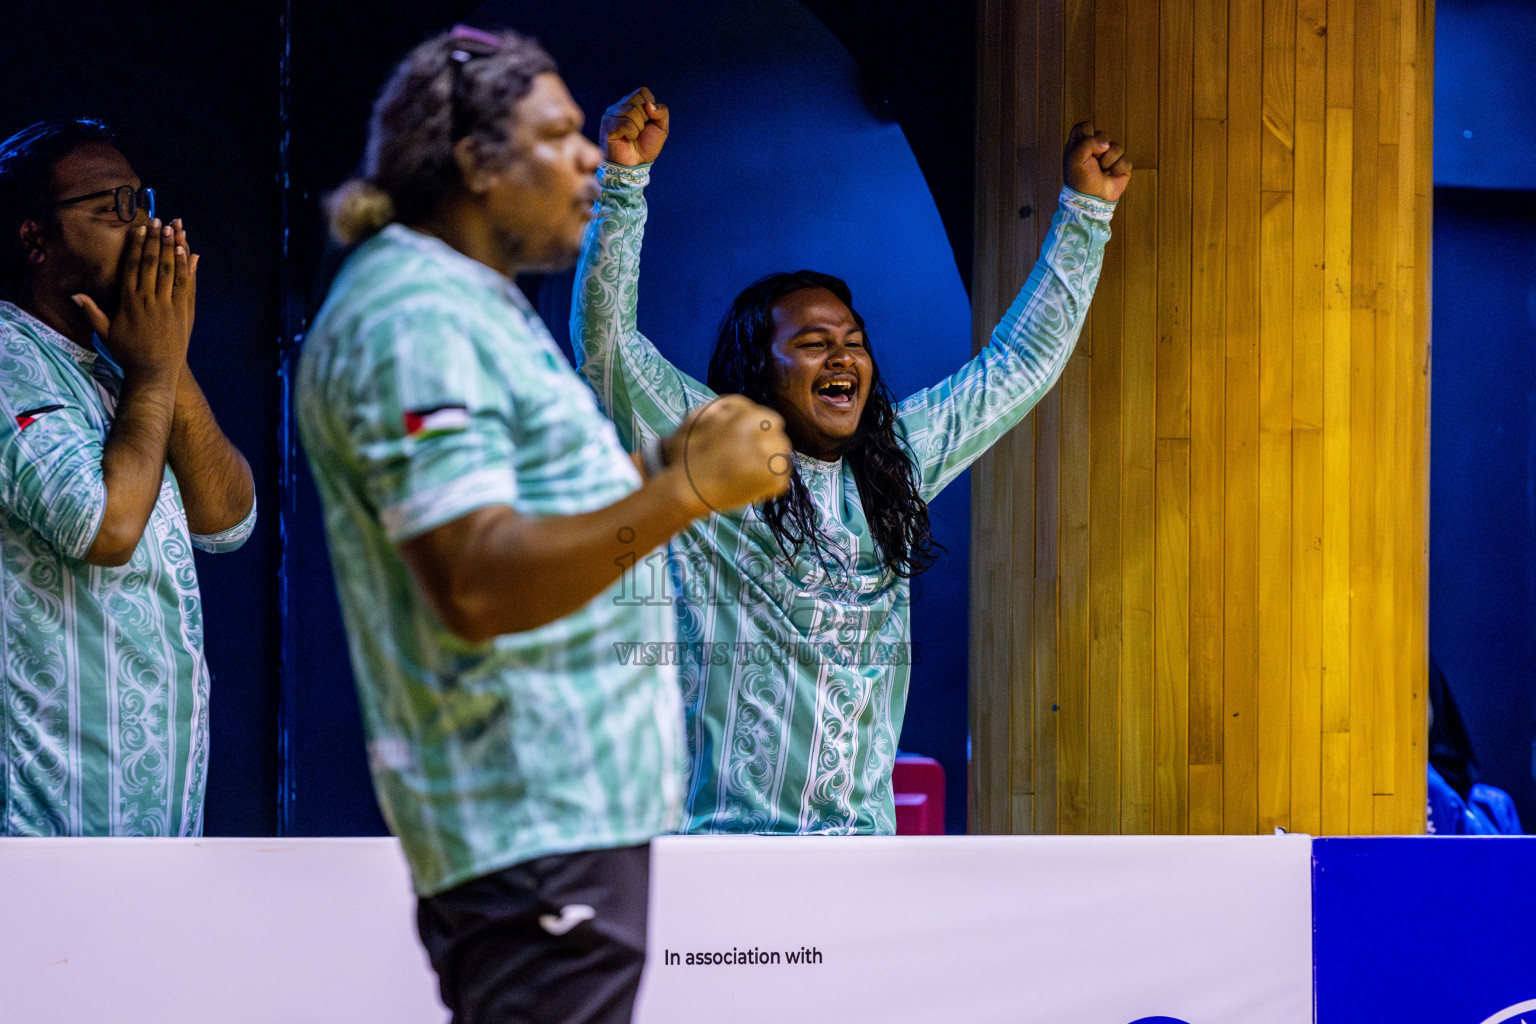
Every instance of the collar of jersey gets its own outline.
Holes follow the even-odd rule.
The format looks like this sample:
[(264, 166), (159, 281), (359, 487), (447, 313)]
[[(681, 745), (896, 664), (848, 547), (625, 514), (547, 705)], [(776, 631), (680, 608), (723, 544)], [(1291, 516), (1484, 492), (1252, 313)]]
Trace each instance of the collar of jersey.
[(19, 306), (7, 301), (0, 301), (0, 313), (12, 314), (20, 320), (40, 338), (60, 349), (88, 370), (95, 366), (98, 353), (81, 347), (62, 335), (42, 321)]
[(500, 272), (459, 252), (441, 238), (415, 230), (397, 222), (386, 226), (381, 233), (392, 240), (410, 247), (453, 268), (458, 272), (479, 279), (486, 287), (496, 290), (516, 290), (514, 283)]
[(819, 459), (796, 450), (792, 454), (795, 466), (803, 472), (830, 474), (838, 472), (842, 469), (843, 461), (841, 457), (835, 460), (830, 461)]

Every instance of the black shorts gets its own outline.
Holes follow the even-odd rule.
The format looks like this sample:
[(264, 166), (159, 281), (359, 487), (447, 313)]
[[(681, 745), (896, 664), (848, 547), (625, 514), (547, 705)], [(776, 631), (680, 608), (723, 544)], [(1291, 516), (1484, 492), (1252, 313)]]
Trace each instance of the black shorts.
[(452, 1024), (629, 1024), (644, 962), (649, 870), (649, 843), (638, 846), (542, 857), (475, 879), (418, 902), (418, 932), (439, 979), (442, 1000), (453, 1013)]

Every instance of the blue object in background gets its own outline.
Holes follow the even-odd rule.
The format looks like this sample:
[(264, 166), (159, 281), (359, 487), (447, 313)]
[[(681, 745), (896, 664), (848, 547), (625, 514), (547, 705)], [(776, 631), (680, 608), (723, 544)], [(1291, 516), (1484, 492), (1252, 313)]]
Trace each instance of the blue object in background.
[(1532, 777), (1532, 722), (1536, 707), (1536, 202), (1517, 193), (1437, 189), (1434, 215), (1432, 421), (1430, 440), (1430, 645), (1452, 688), (1476, 750), (1480, 778), (1509, 792), (1525, 822), (1536, 821), (1536, 783)]
[(1408, 1024), (1482, 1024), (1494, 1015), (1536, 997), (1536, 838), (1354, 838), (1314, 840), (1314, 905), (1317, 1024), (1361, 1024), (1365, 1022), (1404, 1022)]
[(1473, 784), (1466, 800), (1431, 766), (1428, 771), (1426, 832), (1439, 836), (1486, 836), (1523, 834), (1519, 818), (1512, 800), (1503, 790), (1483, 784)]
[(1523, 830), (1519, 816), (1512, 799), (1502, 789), (1479, 783), (1472, 787), (1470, 804), (1488, 819), (1497, 834), (1506, 835), (1522, 835)]

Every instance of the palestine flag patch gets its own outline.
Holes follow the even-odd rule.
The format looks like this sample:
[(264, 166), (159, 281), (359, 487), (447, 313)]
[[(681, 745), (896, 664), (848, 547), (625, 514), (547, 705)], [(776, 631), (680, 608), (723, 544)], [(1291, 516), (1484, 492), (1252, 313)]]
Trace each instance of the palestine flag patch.
[(407, 411), (403, 414), (404, 428), (409, 437), (416, 438), (466, 429), (470, 423), (470, 414), (465, 406), (441, 406), (429, 409)]
[(15, 419), (19, 430), (24, 430), (42, 416), (48, 413), (64, 408), (63, 404), (51, 404), (16, 414)]

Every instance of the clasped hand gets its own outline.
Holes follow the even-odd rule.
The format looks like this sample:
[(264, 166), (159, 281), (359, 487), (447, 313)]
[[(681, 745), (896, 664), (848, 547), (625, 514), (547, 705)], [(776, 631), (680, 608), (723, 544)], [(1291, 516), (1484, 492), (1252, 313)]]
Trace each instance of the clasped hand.
[(119, 277), (119, 300), (115, 315), (109, 319), (89, 296), (82, 294), (72, 296), (107, 350), (127, 374), (159, 374), (177, 372), (185, 359), (194, 317), (198, 256), (190, 252), (185, 231), (179, 219), (167, 225), (157, 219), (130, 229), (122, 255)]

